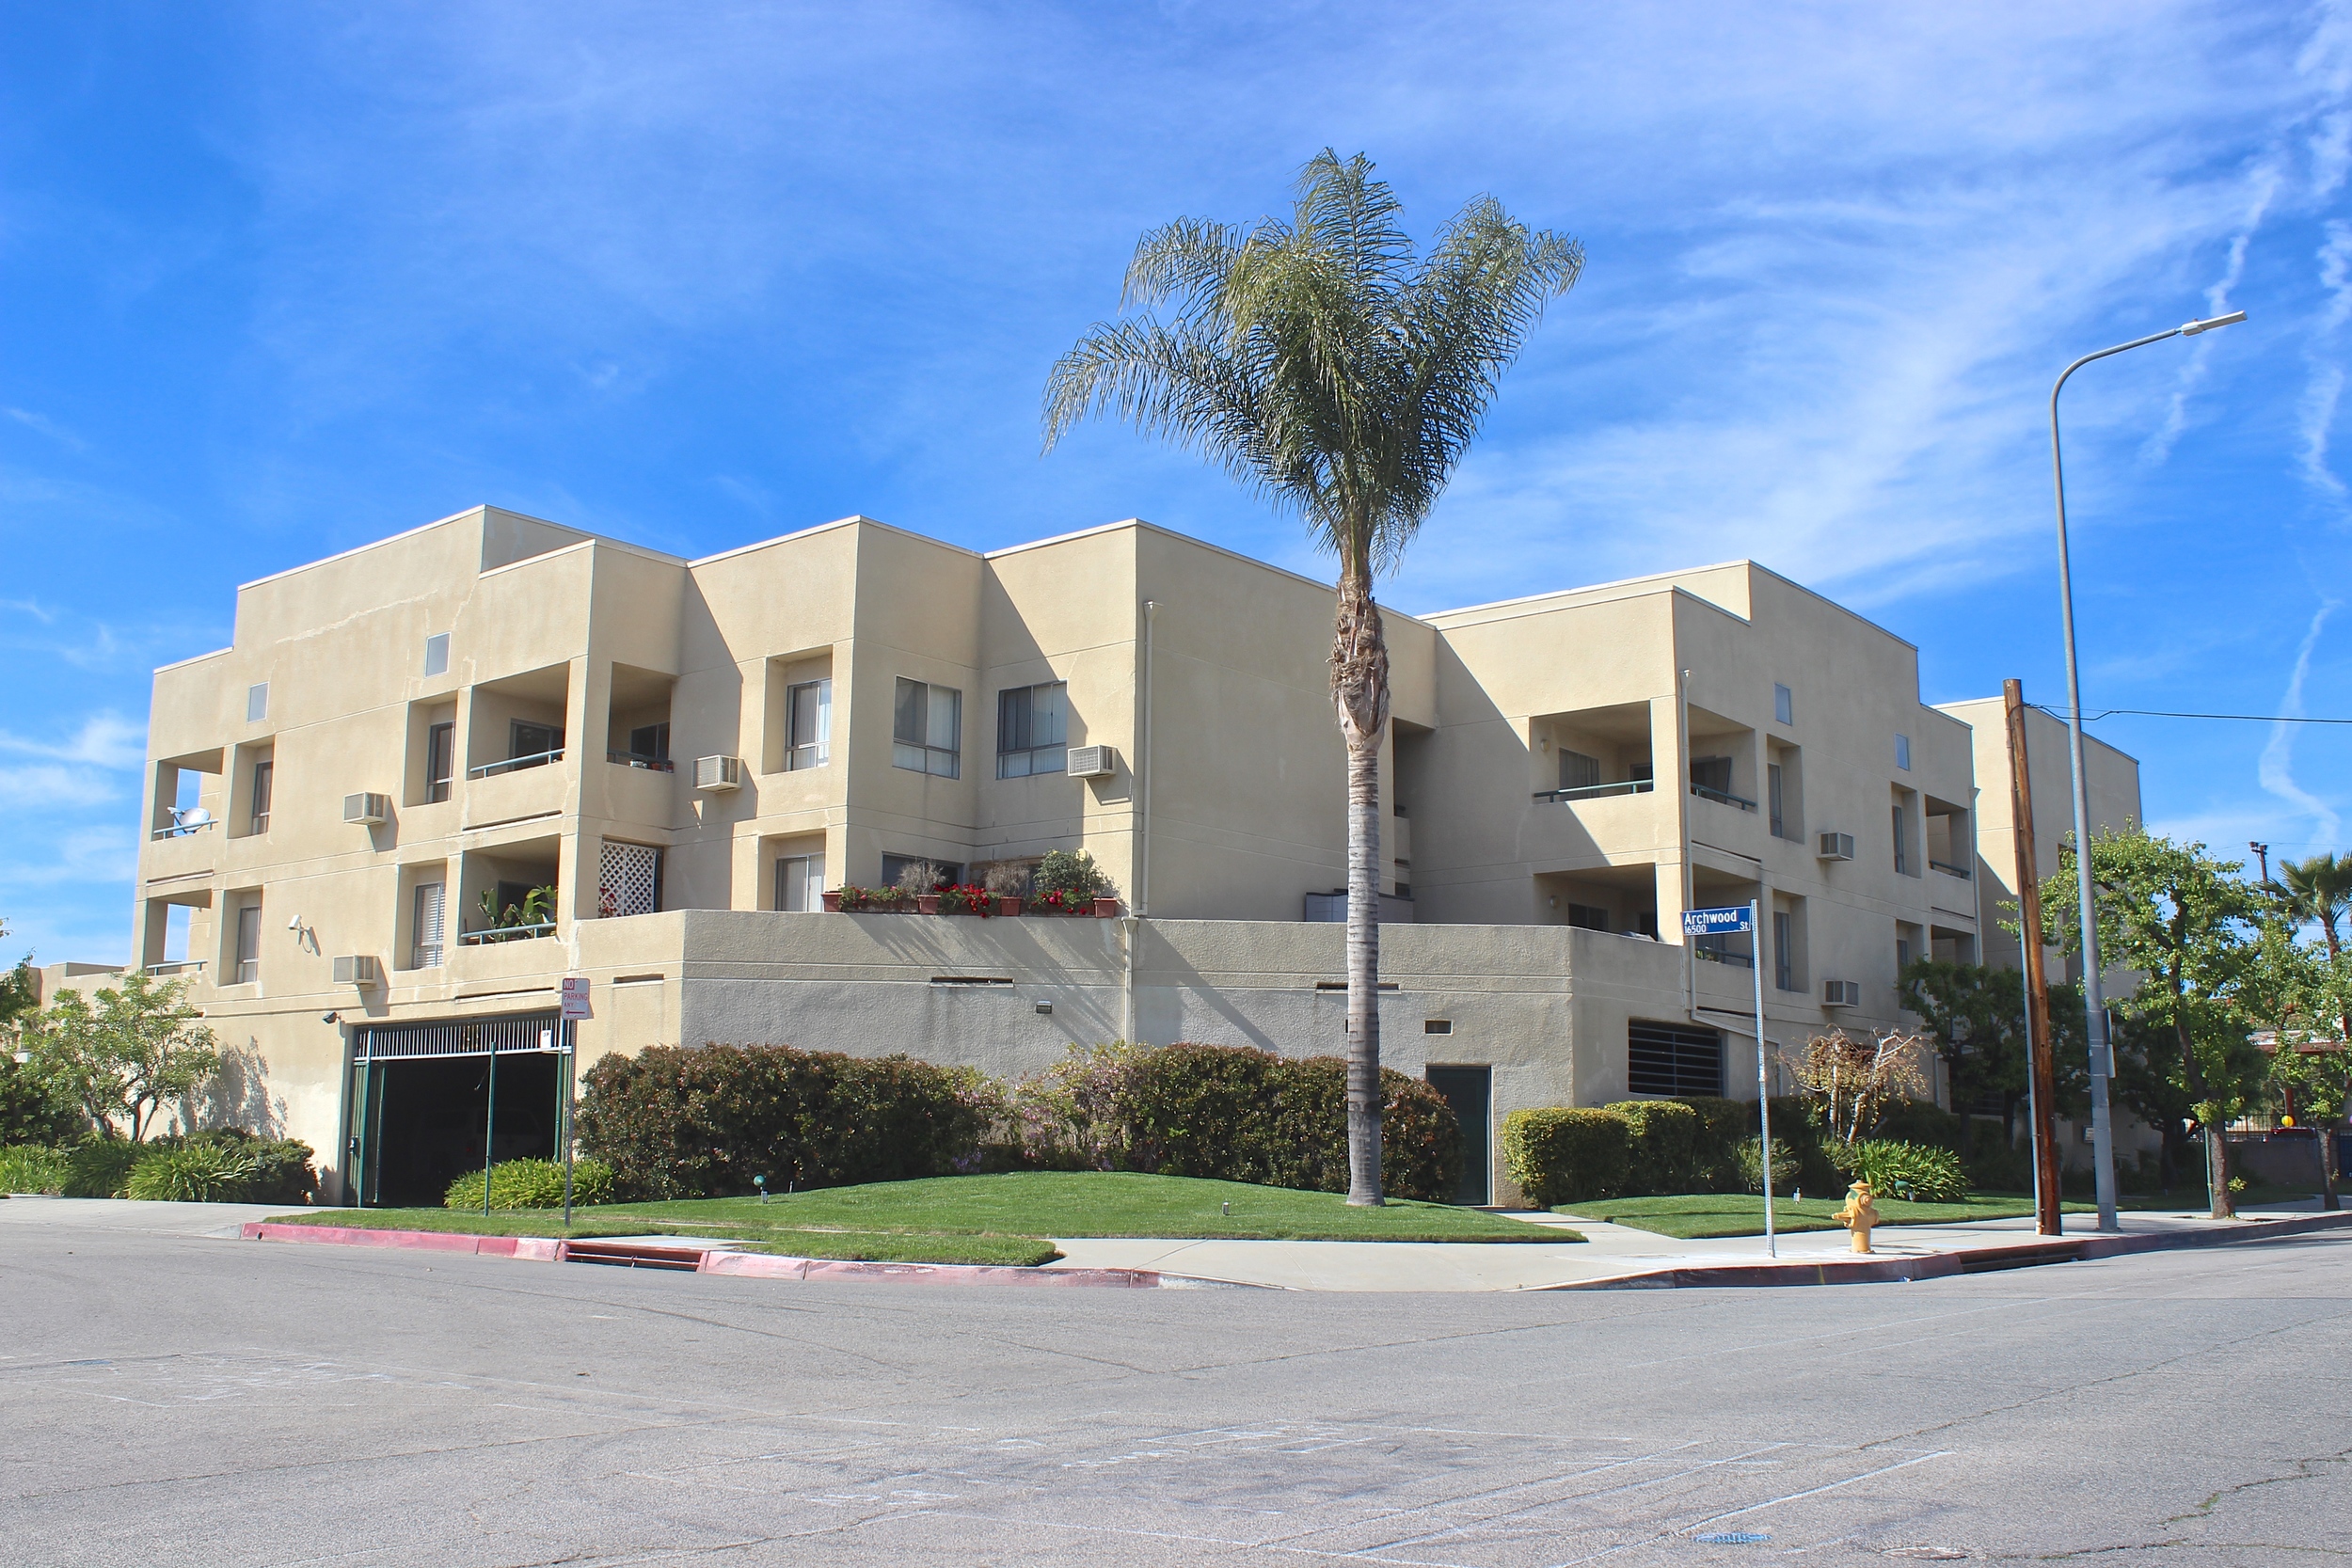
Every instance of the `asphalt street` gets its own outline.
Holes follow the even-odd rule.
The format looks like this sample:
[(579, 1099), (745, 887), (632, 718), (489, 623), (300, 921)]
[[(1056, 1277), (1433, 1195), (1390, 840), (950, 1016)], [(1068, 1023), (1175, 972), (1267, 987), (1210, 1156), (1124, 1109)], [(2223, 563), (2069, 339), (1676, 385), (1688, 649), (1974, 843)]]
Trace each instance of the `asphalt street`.
[(1900, 1286), (1465, 1295), (947, 1288), (734, 1279), (52, 1225), (0, 1225), (0, 1560), (12, 1564), (686, 1564), (843, 1563), (1614, 1565), (1994, 1560), (2270, 1565), (2352, 1557), (2352, 1236), (2337, 1234)]

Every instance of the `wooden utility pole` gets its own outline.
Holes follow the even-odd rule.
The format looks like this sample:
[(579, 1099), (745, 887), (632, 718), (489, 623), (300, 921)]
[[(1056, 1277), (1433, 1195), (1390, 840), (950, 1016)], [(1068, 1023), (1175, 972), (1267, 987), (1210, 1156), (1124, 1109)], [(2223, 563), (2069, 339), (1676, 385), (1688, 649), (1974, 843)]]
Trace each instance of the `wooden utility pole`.
[(2028, 1038), (2033, 1151), (2037, 1175), (2037, 1230), (2042, 1235), (2061, 1235), (2060, 1161), (2054, 1128), (2055, 1075), (2032, 798), (2028, 764), (2026, 709), (2019, 679), (2004, 681), (2007, 739), (2011, 773), (2012, 816)]

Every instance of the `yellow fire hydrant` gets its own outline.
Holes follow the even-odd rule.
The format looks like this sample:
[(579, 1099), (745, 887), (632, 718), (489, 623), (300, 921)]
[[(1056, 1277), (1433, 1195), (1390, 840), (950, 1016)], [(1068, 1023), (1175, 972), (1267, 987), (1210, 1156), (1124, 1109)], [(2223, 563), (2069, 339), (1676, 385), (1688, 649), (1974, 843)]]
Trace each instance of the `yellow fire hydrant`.
[(1871, 1252), (1870, 1231), (1880, 1221), (1874, 1203), (1874, 1193), (1868, 1181), (1858, 1180), (1850, 1186), (1846, 1203), (1833, 1217), (1848, 1227), (1851, 1236), (1851, 1251), (1867, 1255)]

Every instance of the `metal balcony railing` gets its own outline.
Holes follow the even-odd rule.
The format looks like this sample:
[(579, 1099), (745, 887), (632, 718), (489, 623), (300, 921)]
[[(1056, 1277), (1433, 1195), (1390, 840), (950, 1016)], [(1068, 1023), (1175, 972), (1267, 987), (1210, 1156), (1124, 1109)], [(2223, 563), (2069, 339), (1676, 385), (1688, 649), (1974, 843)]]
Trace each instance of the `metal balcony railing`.
[(201, 974), (205, 968), (205, 960), (167, 960), (144, 966), (144, 973), (151, 977), (168, 977), (193, 973)]
[(464, 946), (494, 944), (554, 936), (557, 925), (553, 920), (528, 925), (496, 927), (460, 933), (459, 943)]
[(1533, 799), (1537, 801), (1553, 802), (1565, 802), (1607, 797), (1652, 792), (1655, 787), (1654, 780), (1629, 780), (1534, 793)]
[(1947, 875), (1965, 879), (1972, 879), (1972, 871), (1966, 867), (1931, 859), (1929, 863), (1931, 868)]
[(484, 779), (517, 770), (547, 766), (563, 761), (565, 753), (564, 748), (557, 748), (545, 752), (511, 758), (469, 768), (468, 772), (469, 779)]
[(217, 819), (205, 816), (183, 820), (175, 820), (170, 824), (153, 831), (151, 838), (160, 840), (190, 835), (215, 826)]
[(1691, 794), (1753, 813), (1758, 809), (1756, 800), (1741, 798), (1710, 785), (1693, 783), (1690, 786)]
[(1700, 938), (1692, 942), (1694, 956), (1698, 958), (1722, 964), (1749, 969), (1756, 967), (1753, 955), (1731, 950), (1724, 946), (1712, 944), (1717, 939)]
[(675, 771), (672, 760), (648, 756), (628, 752), (608, 751), (608, 762), (642, 769), (667, 772)]

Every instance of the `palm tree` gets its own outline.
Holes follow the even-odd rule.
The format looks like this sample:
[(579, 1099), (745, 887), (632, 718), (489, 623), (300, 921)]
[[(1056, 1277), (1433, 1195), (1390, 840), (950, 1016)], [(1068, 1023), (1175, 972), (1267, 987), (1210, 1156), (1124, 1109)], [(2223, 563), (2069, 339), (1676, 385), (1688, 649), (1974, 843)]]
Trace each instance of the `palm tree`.
[(1400, 204), (1362, 153), (1343, 162), (1328, 148), (1301, 169), (1289, 223), (1266, 217), (1250, 230), (1184, 218), (1144, 234), (1126, 273), (1121, 308), (1174, 304), (1170, 320), (1144, 316), (1093, 325), (1052, 369), (1044, 397), (1045, 449), (1089, 415), (1109, 414), (1201, 452), (1253, 489), (1295, 511), (1340, 568), (1330, 689), (1348, 753), (1348, 1203), (1382, 1202), (1377, 982), (1378, 752), (1390, 710), (1388, 653), (1373, 583), (1395, 565), (1475, 436), (1499, 383), (1549, 299), (1572, 288), (1584, 260), (1575, 240), (1519, 225), (1487, 196), (1466, 204), (1422, 258), (1399, 226)]
[[(2330, 978), (2339, 974), (2338, 962), (2342, 949), (2339, 924), (2352, 914), (2352, 854), (2320, 853), (2299, 862), (2281, 860), (2279, 878), (2267, 885), (2294, 920), (2315, 922), (2320, 927), (2328, 955)], [(2319, 1132), (2323, 1187), (2322, 1209), (2335, 1211), (2341, 1204), (2335, 1186), (2330, 1145), (2336, 1133), (2323, 1119)], [(2352, 1018), (2339, 1014), (2338, 1052), (2352, 1051)]]

